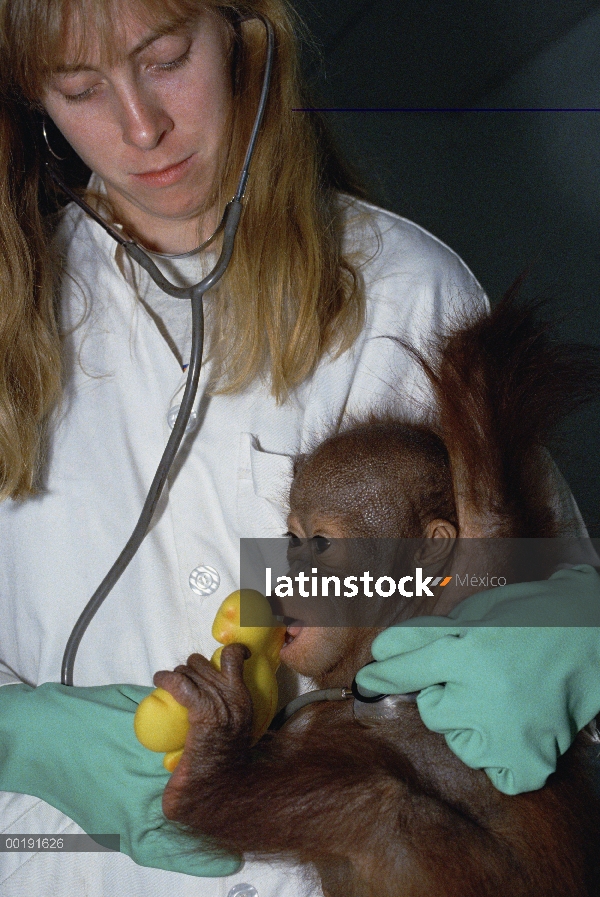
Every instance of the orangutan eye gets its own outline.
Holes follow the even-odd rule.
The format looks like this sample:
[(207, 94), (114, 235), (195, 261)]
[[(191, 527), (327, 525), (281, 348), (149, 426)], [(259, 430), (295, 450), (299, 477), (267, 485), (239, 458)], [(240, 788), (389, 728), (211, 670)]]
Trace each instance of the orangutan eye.
[(302, 546), (303, 540), (295, 534), (291, 532), (288, 532), (284, 534), (288, 539), (288, 544), (290, 548), (298, 548)]
[(331, 544), (329, 540), (322, 536), (315, 536), (312, 540), (316, 554), (322, 554), (329, 548)]

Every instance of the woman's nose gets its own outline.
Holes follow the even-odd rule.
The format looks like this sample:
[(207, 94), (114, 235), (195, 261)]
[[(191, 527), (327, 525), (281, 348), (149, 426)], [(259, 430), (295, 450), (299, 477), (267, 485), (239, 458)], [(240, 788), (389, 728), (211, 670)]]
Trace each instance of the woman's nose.
[(130, 91), (121, 101), (122, 134), (124, 143), (142, 150), (150, 150), (159, 145), (163, 137), (173, 129), (174, 123), (158, 96), (146, 95), (140, 91)]

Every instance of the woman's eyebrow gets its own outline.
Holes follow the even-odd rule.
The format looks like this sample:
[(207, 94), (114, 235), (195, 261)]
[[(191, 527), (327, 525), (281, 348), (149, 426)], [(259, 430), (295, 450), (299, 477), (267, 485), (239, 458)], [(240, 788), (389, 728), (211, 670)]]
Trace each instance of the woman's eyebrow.
[(186, 17), (185, 21), (179, 20), (168, 25), (165, 25), (153, 31), (145, 38), (140, 41), (126, 56), (133, 57), (143, 52), (146, 48), (159, 39), (185, 30), (189, 26), (189, 21)]
[[(125, 54), (125, 58), (134, 58), (162, 37), (171, 35), (183, 31), (190, 24), (187, 19), (183, 21), (179, 20), (169, 25), (165, 25), (151, 32), (129, 51)], [(73, 64), (62, 64), (53, 69), (53, 74), (71, 74), (84, 71), (96, 71), (96, 66), (86, 63), (75, 63)]]

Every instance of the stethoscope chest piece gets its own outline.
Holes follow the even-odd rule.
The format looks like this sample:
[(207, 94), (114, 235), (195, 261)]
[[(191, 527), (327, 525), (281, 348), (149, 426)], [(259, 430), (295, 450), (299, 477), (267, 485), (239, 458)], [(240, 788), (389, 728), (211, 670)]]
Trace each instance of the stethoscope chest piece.
[(382, 694), (370, 691), (359, 686), (355, 678), (350, 689), (354, 698), (353, 705), (353, 715), (356, 722), (367, 727), (374, 726), (380, 723), (396, 720), (402, 715), (407, 705), (416, 703), (418, 692), (413, 692), (402, 694)]
[(406, 705), (416, 703), (417, 692), (412, 693), (382, 696), (381, 700), (368, 703), (355, 698), (353, 702), (353, 715), (356, 722), (365, 727), (375, 726), (383, 722), (398, 720), (406, 709)]

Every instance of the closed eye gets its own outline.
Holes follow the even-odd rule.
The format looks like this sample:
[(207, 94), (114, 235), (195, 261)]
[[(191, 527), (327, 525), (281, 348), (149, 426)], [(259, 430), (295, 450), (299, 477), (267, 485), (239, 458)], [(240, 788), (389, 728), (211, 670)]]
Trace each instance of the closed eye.
[(64, 99), (68, 103), (75, 103), (84, 101), (93, 96), (97, 91), (96, 85), (94, 85), (76, 94), (63, 94)]
[(183, 67), (190, 59), (191, 44), (185, 52), (175, 59), (164, 63), (155, 63), (153, 67), (157, 70), (164, 71), (171, 71)]

